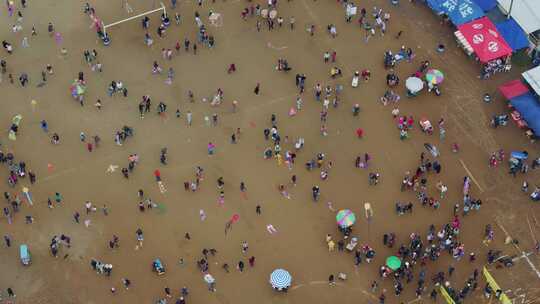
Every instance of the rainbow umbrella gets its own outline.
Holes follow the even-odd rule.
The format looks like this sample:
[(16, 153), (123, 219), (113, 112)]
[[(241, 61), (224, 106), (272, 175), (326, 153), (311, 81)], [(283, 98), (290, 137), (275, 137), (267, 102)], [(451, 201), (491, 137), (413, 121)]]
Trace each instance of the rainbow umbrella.
[(399, 269), (401, 265), (401, 261), (398, 257), (394, 256), (391, 256), (386, 259), (386, 266), (395, 271), (395, 270)]
[(440, 70), (434, 69), (429, 69), (426, 74), (426, 78), (427, 82), (431, 83), (436, 85), (442, 83), (444, 79), (444, 75), (443, 74)]
[(342, 228), (347, 228), (353, 225), (356, 221), (356, 217), (354, 213), (350, 210), (349, 209), (345, 209), (339, 211), (336, 216), (336, 220), (338, 225)]

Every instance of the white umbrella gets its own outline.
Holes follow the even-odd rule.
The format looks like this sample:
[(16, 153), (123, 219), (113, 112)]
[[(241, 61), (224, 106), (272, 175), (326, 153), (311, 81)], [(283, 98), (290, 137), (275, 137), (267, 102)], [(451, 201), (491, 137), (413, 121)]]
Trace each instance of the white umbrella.
[(416, 93), (422, 90), (424, 86), (424, 82), (420, 78), (416, 77), (408, 77), (406, 81), (406, 88), (412, 93)]

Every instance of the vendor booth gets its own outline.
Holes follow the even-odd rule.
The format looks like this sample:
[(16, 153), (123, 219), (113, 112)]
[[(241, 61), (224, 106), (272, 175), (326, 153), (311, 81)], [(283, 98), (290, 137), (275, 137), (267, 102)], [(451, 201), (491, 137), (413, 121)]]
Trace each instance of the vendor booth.
[(526, 86), (525, 86), (521, 80), (514, 80), (504, 84), (499, 87), (499, 90), (506, 100), (510, 100), (515, 97), (522, 95), (530, 91), (529, 90)]
[(495, 73), (510, 70), (510, 56), (512, 53), (512, 49), (498, 31), (494, 24), (486, 17), (485, 17), (460, 25), (455, 33), (458, 43), (465, 51), (469, 55), (474, 55), (477, 60), (483, 64), (482, 73), (482, 78), (487, 78)]
[(530, 34), (536, 31), (540, 30), (540, 1), (536, 0), (497, 0), (498, 6), (505, 14), (509, 14), (519, 25), (525, 32), (526, 34)]
[[(512, 114), (512, 118), (517, 122), (520, 127), (529, 129), (528, 131), (534, 134), (526, 133), (530, 138), (531, 136), (538, 137), (540, 134), (540, 102), (534, 94), (528, 92), (520, 96), (515, 97), (510, 100), (510, 103), (515, 110)], [(516, 110), (519, 114), (517, 116)], [(522, 125), (524, 121), (526, 124)]]
[(495, 24), (497, 29), (504, 39), (512, 49), (513, 51), (517, 51), (529, 47), (529, 41), (527, 35), (513, 18), (510, 18), (506, 20)]
[(522, 73), (522, 76), (527, 83), (538, 96), (540, 96), (540, 66), (539, 66)]
[(466, 23), (484, 16), (482, 9), (472, 0), (427, 0), (428, 6), (439, 15), (446, 15), (453, 24), (457, 26)]
[(491, 10), (497, 6), (497, 4), (496, 0), (472, 0), (485, 12), (487, 12)]
[(540, 101), (537, 95), (530, 91), (528, 87), (520, 80), (514, 80), (509, 82), (508, 82), (499, 87), (499, 90), (505, 99), (509, 101), (509, 106), (511, 113), (510, 115), (513, 121), (521, 128), (526, 130), (525, 134), (530, 138), (536, 138), (540, 136)]

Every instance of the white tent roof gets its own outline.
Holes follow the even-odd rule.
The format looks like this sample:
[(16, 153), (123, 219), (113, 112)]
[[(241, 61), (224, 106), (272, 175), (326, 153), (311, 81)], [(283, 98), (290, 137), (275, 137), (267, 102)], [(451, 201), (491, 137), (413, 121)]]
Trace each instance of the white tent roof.
[(536, 93), (536, 94), (540, 95), (540, 66), (538, 66), (534, 68), (524, 72), (522, 75), (523, 77)]
[[(520, 26), (527, 34), (540, 30), (540, 0), (513, 0), (512, 9), (510, 14)], [(499, 6), (504, 13), (508, 14), (512, 0), (497, 0)]]

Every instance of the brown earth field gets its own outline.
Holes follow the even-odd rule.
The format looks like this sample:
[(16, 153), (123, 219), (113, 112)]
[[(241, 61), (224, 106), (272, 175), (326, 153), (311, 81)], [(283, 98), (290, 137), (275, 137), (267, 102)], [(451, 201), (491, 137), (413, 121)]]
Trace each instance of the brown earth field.
[[(386, 303), (431, 303), (432, 276), (452, 265), (457, 269), (449, 281), (459, 291), (474, 269), (482, 269), (489, 249), (512, 255), (534, 252), (526, 258), (517, 258), (513, 268), (496, 269), (491, 265), (493, 276), (517, 303), (540, 303), (539, 257), (534, 251), (540, 229), (540, 209), (520, 190), (523, 180), (530, 182), (530, 192), (540, 181), (540, 170), (509, 176), (507, 160), (494, 169), (487, 166), (490, 154), (502, 148), (505, 152), (528, 150), (531, 159), (540, 156), (539, 144), (530, 142), (513, 122), (494, 130), (489, 123), (493, 115), (507, 112), (506, 104), (496, 87), (519, 76), (527, 68), (515, 65), (509, 73), (495, 75), (488, 80), (479, 80), (480, 65), (467, 57), (454, 41), (452, 27), (443, 24), (426, 6), (405, 1), (394, 7), (387, 1), (364, 0), (356, 4), (368, 10), (368, 20), (373, 24), (372, 9), (375, 5), (391, 15), (384, 37), (378, 32), (366, 42), (357, 17), (347, 24), (343, 6), (337, 1), (290, 0), (278, 2), (277, 13), (284, 18), (284, 25), (269, 31), (265, 20), (254, 15), (241, 19), (242, 9), (258, 3), (237, 0), (192, 2), (180, 1), (175, 9), (164, 3), (172, 20), (163, 38), (158, 38), (159, 13), (149, 14), (153, 47), (146, 46), (140, 17), (107, 29), (113, 43), (106, 47), (98, 39), (89, 16), (83, 13), (84, 0), (29, 0), (24, 10), (18, 0), (14, 6), (23, 13), (22, 31), (11, 32), (17, 16), (9, 17), (5, 3), (1, 3), (0, 36), (14, 45), (12, 56), (0, 49), (0, 58), (7, 60), (7, 71), (0, 84), (1, 151), (12, 154), (38, 176), (35, 184), (22, 177), (13, 188), (8, 185), (9, 166), (2, 164), (0, 190), (21, 198), (22, 205), (10, 225), (6, 217), (0, 217), (0, 233), (11, 237), (11, 247), (0, 245), (0, 287), (4, 303), (152, 303), (165, 297), (164, 288), (170, 287), (173, 297), (167, 301), (174, 304), (183, 285), (189, 288), (188, 303), (378, 303), (381, 292), (386, 293)], [(414, 295), (421, 265), (414, 266), (414, 278), (396, 298), (392, 278), (379, 279), (378, 269), (414, 233), (420, 234), (425, 245), (428, 228), (432, 223), (438, 229), (452, 221), (455, 203), (463, 204), (462, 182), (465, 175), (472, 178), (471, 196), (483, 200), (482, 208), (462, 217), (459, 239), (465, 246), (465, 258), (458, 261), (445, 251), (437, 261), (427, 261), (426, 289), (419, 299)], [(427, 173), (428, 195), (438, 197), (437, 182), (442, 181), (449, 189), (438, 210), (419, 203), (413, 190), (399, 191), (406, 171), (416, 172), (422, 153), (426, 142), (440, 149), (441, 174)], [(412, 62), (400, 61), (394, 69), (401, 81), (397, 88), (400, 114), (415, 117), (409, 140), (401, 140), (391, 105), (384, 106), (379, 99), (387, 89), (383, 55), (386, 50), (398, 51), (402, 45), (416, 53)], [(330, 233), (336, 243), (343, 237), (336, 224), (336, 210), (350, 209), (357, 215), (352, 234), (377, 252), (373, 261), (354, 266), (354, 252), (329, 250), (324, 238)], [(417, 70), (424, 59), (445, 74), (441, 97), (424, 90), (415, 98), (406, 97), (405, 79)], [(128, 0), (134, 12), (128, 15), (121, 0), (94, 0), (90, 3), (106, 25), (156, 8), (158, 1)], [(271, 114), (276, 114), (282, 152), (293, 151), (296, 138), (306, 139), (291, 168), (275, 159), (264, 160), (263, 151), (274, 144), (264, 138), (263, 130), (271, 127)], [(321, 135), (321, 103), (314, 99), (315, 84), (343, 87), (338, 106), (328, 108), (326, 137)], [(197, 55), (183, 50), (183, 40), (197, 40), (196, 10), (215, 41), (213, 49), (198, 43)], [(288, 293), (276, 292), (269, 284), (270, 273), (277, 268), (287, 269), (294, 279)], [(209, 271), (216, 280), (216, 292), (210, 292), (196, 263), (205, 248), (216, 248), (217, 254), (208, 257)], [(69, 88), (81, 70), (88, 85), (83, 107), (71, 97)], [(319, 167), (309, 171), (303, 165), (320, 153), (325, 153), (324, 169), (331, 162), (327, 180), (321, 180)], [(71, 247), (61, 246), (58, 259), (52, 256), (48, 245), (53, 237), (63, 234), (71, 237)], [(83, 50), (96, 50), (104, 71), (93, 71), (83, 58)], [(95, 273), (89, 264), (92, 258), (114, 265), (111, 277)], [(185, 191), (184, 181), (194, 181), (197, 165), (205, 170), (197, 192)], [(132, 127), (135, 133), (120, 146), (114, 143), (115, 133), (125, 125)], [(477, 290), (466, 298), (465, 303), (488, 303), (482, 292), (485, 282), (481, 277)], [(109, 98), (107, 89), (112, 80), (121, 81), (128, 90), (127, 98), (118, 93)], [(351, 87), (353, 72), (370, 69), (372, 77), (355, 88)], [(33, 256), (31, 266), (21, 265), (18, 247), (27, 243)], [(143, 94), (152, 97), (151, 112), (140, 118), (138, 106)], [(134, 153), (140, 160), (127, 180), (120, 171)], [(22, 115), (16, 141), (7, 139), (12, 117)], [(417, 121), (424, 116), (436, 127), (433, 136), (420, 131)], [(413, 214), (397, 215), (395, 202), (414, 202)], [(139, 212), (139, 189), (158, 206)], [(296, 73), (306, 74), (306, 90), (301, 96), (293, 82)], [(102, 138), (98, 147), (89, 152), (79, 133), (84, 132), (88, 143), (95, 134)], [(371, 157), (368, 169), (355, 168), (355, 158), (368, 152)], [(486, 246), (482, 241), (487, 223), (495, 229), (495, 240)], [(382, 244), (383, 233), (396, 233), (396, 246), (391, 249)], [(152, 261), (158, 257), (164, 264), (167, 272), (159, 277), (152, 269)], [(329, 274), (347, 273), (347, 279), (332, 287), (328, 283)], [(224, 204), (218, 204), (217, 178), (224, 177)], [(47, 63), (54, 68), (45, 85), (37, 86)], [(208, 18), (210, 11), (221, 14), (222, 26), (211, 26)], [(279, 58), (286, 59), (293, 70), (286, 73), (275, 68)], [(225, 92), (220, 106), (209, 105), (218, 88)], [(337, 51), (337, 63), (324, 63), (323, 52)], [(63, 38), (58, 42), (46, 32), (50, 21)], [(287, 114), (300, 95), (304, 103), (294, 117)], [(138, 249), (135, 231), (140, 227), (144, 233), (144, 246)], [(315, 184), (320, 187), (320, 201), (313, 202), (310, 191)], [(31, 82), (25, 88), (17, 81), (21, 73), (28, 73)], [(379, 184), (369, 186), (368, 173), (380, 173)], [(165, 192), (160, 191), (153, 174), (159, 168)], [(331, 79), (331, 66), (341, 67), (344, 76)], [(120, 238), (119, 247), (111, 251), (108, 244), (114, 234)], [(334, 39), (325, 30), (330, 23), (336, 25), (338, 36)], [(437, 123), (444, 117), (446, 136), (441, 140)], [(366, 221), (364, 203), (370, 202), (374, 216)], [(168, 148), (167, 165), (160, 164), (160, 149)], [(34, 201), (30, 206), (21, 191), (28, 186)], [(169, 66), (176, 72), (172, 84), (165, 83)], [(151, 74), (154, 60), (164, 69), (161, 75)], [(161, 49), (173, 49), (172, 60), (163, 59)], [(235, 214), (240, 217), (225, 234), (225, 225)], [(168, 105), (163, 116), (155, 111), (159, 101)], [(85, 202), (90, 201), (98, 210), (86, 214)], [(216, 126), (204, 121), (215, 113), (219, 117)], [(485, 92), (494, 95), (492, 104), (481, 101)], [(209, 141), (217, 145), (214, 155), (206, 153)], [(286, 199), (277, 188), (282, 183), (291, 197)], [(61, 137), (58, 146), (50, 142), (54, 131)], [(516, 245), (504, 244), (507, 235), (520, 242)], [(353, 117), (351, 109), (358, 102), (362, 111)], [(129, 291), (122, 287), (122, 277), (131, 280)], [(5, 291), (10, 286), (18, 296), (9, 299)], [(439, 43), (447, 45), (444, 54), (434, 50)], [(48, 121), (48, 134), (39, 127), (42, 120)], [(236, 144), (231, 143), (231, 135), (240, 128)], [(186, 124), (188, 110), (192, 112), (193, 125)], [(235, 268), (240, 260), (246, 265), (242, 273)], [(182, 19), (178, 26), (172, 17), (177, 11)], [(233, 62), (238, 70), (229, 74), (226, 69)], [(377, 291), (370, 290), (373, 279), (380, 283)], [(55, 191), (63, 196), (61, 204), (54, 201)], [(478, 260), (469, 263), (468, 254), (475, 252)], [(459, 143), (460, 152), (452, 153), (452, 143)], [(82, 214), (79, 225), (73, 219), (74, 212)], [(295, 30), (290, 30), (289, 19), (295, 16)], [(257, 258), (253, 268), (247, 264), (250, 256)], [(30, 47), (22, 48), (23, 37), (28, 37)], [(248, 252), (242, 253), (242, 241), (249, 243)], [(311, 37), (306, 29), (313, 24), (316, 32)], [(363, 128), (363, 138), (357, 138), (355, 129)], [(278, 231), (270, 235), (266, 228), (270, 224)], [(291, 185), (291, 175), (297, 175), (297, 186)], [(25, 215), (35, 218), (32, 224), (25, 223)], [(244, 182), (248, 190), (241, 193), (239, 183)], [(187, 98), (190, 89), (194, 94), (194, 103)], [(225, 263), (231, 266), (229, 274), (221, 267)], [(107, 205), (108, 215), (102, 214), (102, 205)], [(174, 48), (177, 41), (182, 45), (179, 53)], [(253, 92), (260, 82), (260, 95)], [(93, 105), (101, 99), (102, 109)], [(38, 35), (30, 35), (34, 25)], [(2, 208), (11, 206), (3, 199)], [(7, 79), (13, 73), (14, 85)]]

